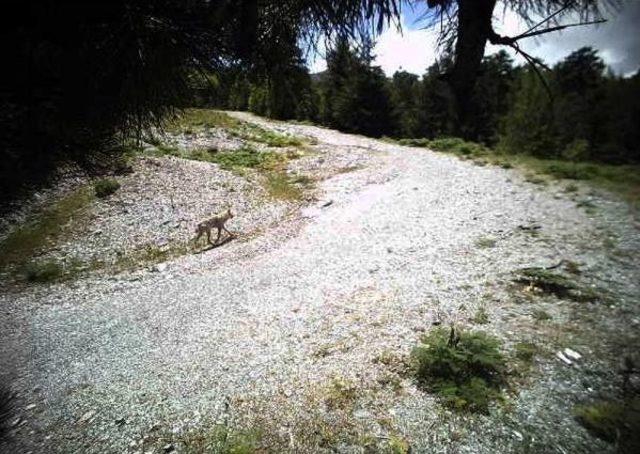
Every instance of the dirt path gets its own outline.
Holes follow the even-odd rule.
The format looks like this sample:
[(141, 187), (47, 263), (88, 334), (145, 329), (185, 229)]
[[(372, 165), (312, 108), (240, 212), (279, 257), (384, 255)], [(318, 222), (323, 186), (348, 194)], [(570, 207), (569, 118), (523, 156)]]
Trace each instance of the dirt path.
[[(639, 327), (640, 239), (625, 205), (608, 197), (593, 196), (598, 210), (588, 214), (556, 186), (543, 188), (526, 182), (516, 171), (484, 167), (422, 149), (403, 147), (315, 127), (271, 122), (240, 113), (233, 114), (271, 128), (317, 138), (317, 159), (349, 159), (350, 151), (368, 156), (365, 163), (321, 181), (321, 200), (260, 237), (168, 263), (166, 271), (146, 274), (139, 280), (93, 278), (0, 296), (4, 339), (0, 352), (21, 397), (17, 435), (19, 449), (35, 452), (155, 452), (181, 448), (180, 439), (217, 423), (243, 429), (256, 427), (292, 452), (363, 452), (365, 445), (377, 452), (394, 436), (407, 441), (416, 452), (520, 452), (546, 448), (544, 452), (613, 452), (613, 447), (592, 437), (570, 417), (572, 406), (610, 389), (618, 379), (615, 370), (622, 349), (634, 350), (625, 340)], [(471, 329), (471, 318), (483, 306), (490, 322), (479, 328), (500, 336), (508, 353), (516, 342), (535, 341), (543, 353), (509, 393), (509, 404), (495, 409), (490, 416), (460, 415), (445, 410), (400, 371), (407, 354), (434, 321), (455, 321)], [(542, 297), (525, 301), (510, 285), (511, 272), (523, 267), (553, 265), (563, 258), (581, 264), (580, 284), (603, 288), (614, 297), (605, 303), (578, 303)], [(565, 367), (552, 354), (565, 346), (580, 351), (585, 359), (576, 367)], [(537, 310), (546, 312), (552, 319), (541, 323), (531, 315)], [(327, 405), (337, 392), (345, 405)], [(541, 226), (535, 237), (525, 228)]]

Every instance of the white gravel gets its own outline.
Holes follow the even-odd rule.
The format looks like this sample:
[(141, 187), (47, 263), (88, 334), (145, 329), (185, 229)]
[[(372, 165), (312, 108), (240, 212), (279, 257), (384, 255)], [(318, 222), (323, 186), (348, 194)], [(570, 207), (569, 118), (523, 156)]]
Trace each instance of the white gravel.
[[(556, 186), (542, 188), (525, 182), (517, 171), (476, 165), (427, 150), (398, 146), (317, 127), (272, 122), (236, 112), (237, 117), (290, 133), (317, 138), (309, 159), (291, 162), (295, 172), (320, 172), (316, 199), (297, 212), (295, 206), (252, 205), (251, 186), (230, 202), (239, 207), (236, 228), (250, 230), (259, 210), (281, 210), (261, 227), (262, 235), (170, 261), (162, 272), (107, 277), (99, 275), (68, 283), (34, 287), (0, 295), (4, 338), (0, 352), (5, 369), (0, 375), (12, 380), (22, 405), (36, 405), (19, 412), (26, 422), (16, 429), (15, 452), (160, 452), (163, 441), (145, 438), (156, 432), (176, 435), (226, 418), (225, 402), (229, 402), (233, 421), (262, 421), (290, 437), (289, 451), (322, 453), (331, 449), (298, 436), (320, 419), (338, 431), (352, 424), (360, 438), (371, 433), (380, 448), (392, 434), (408, 440), (415, 452), (472, 453), (519, 452), (613, 452), (615, 448), (592, 437), (571, 418), (571, 406), (616, 386), (615, 360), (621, 354), (610, 330), (631, 334), (637, 328), (640, 293), (640, 239), (627, 206), (610, 195), (592, 196), (599, 209), (590, 216)], [(491, 322), (481, 327), (503, 338), (507, 352), (515, 342), (533, 339), (549, 351), (509, 393), (510, 405), (493, 409), (491, 416), (453, 415), (391, 367), (374, 360), (384, 353), (404, 357), (436, 318), (471, 327), (470, 319), (480, 305), (485, 306)], [(521, 305), (508, 286), (510, 272), (526, 266), (554, 264), (564, 258), (583, 264), (582, 283), (605, 288), (616, 297), (611, 306), (544, 299)], [(185, 171), (170, 158), (132, 183), (147, 191), (145, 200), (126, 204), (127, 192), (120, 194), (127, 217), (172, 225), (184, 214), (164, 208), (172, 202), (156, 198), (156, 190), (167, 174)], [(184, 181), (190, 185), (197, 208), (189, 214), (205, 212), (210, 201), (224, 204), (216, 190), (219, 171), (207, 164), (191, 163), (195, 168)], [(336, 378), (358, 384), (357, 400), (339, 424), (322, 404), (322, 392)], [(584, 356), (578, 367), (566, 367), (553, 358), (555, 349), (570, 347)], [(91, 248), (134, 233), (125, 224), (101, 230), (121, 229), (112, 237), (86, 235)], [(539, 325), (530, 317), (533, 308), (545, 308), (554, 319)], [(364, 452), (351, 442), (342, 440), (331, 448), (341, 452)], [(114, 209), (112, 204), (97, 213), (98, 222), (108, 224)], [(484, 236), (497, 239), (494, 248), (479, 248), (475, 243)], [(535, 238), (518, 227), (539, 224), (542, 232)], [(616, 250), (602, 244), (607, 235), (616, 237)], [(191, 201), (183, 197), (172, 205), (186, 208)], [(398, 382), (399, 390), (387, 385), (389, 376)]]

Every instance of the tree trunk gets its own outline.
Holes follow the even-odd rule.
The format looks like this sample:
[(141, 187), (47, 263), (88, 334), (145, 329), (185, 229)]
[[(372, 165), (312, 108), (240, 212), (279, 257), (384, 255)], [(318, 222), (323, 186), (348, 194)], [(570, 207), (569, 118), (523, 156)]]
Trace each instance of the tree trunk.
[(458, 21), (457, 38), (455, 50), (455, 61), (450, 77), (450, 84), (454, 95), (457, 117), (457, 133), (466, 138), (473, 138), (471, 125), (473, 110), (473, 95), (487, 41), (492, 29), (492, 16), (497, 0), (458, 0)]

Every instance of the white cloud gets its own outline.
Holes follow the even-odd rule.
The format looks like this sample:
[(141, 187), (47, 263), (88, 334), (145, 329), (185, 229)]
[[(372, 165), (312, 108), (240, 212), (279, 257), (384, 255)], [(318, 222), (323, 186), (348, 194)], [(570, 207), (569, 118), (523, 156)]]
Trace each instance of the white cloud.
[(374, 48), (375, 59), (374, 64), (381, 66), (386, 75), (390, 76), (398, 70), (402, 69), (421, 76), (435, 60), (437, 55), (437, 33), (433, 30), (416, 29), (412, 30), (405, 24), (401, 33), (395, 27), (386, 29), (379, 37)]
[[(599, 27), (589, 26), (572, 28), (561, 32), (555, 32), (538, 39), (525, 39), (520, 42), (521, 48), (528, 53), (541, 59), (550, 65), (555, 64), (580, 47), (591, 46), (600, 50), (601, 57), (619, 73), (628, 74), (636, 71), (640, 62), (640, 35), (632, 31), (640, 17), (640, 2), (630, 2), (618, 16), (611, 17), (609, 22)], [(387, 76), (391, 76), (395, 71), (402, 69), (420, 75), (436, 60), (437, 54), (436, 42), (437, 30), (411, 29), (416, 24), (407, 22), (403, 16), (403, 31), (399, 32), (395, 27), (388, 28), (378, 37), (374, 52), (376, 56), (374, 64), (381, 66)], [(527, 30), (528, 26), (512, 9), (496, 15), (494, 23), (497, 32), (506, 36), (515, 36)], [(508, 47), (487, 45), (485, 54), (488, 55), (504, 49), (512, 56), (517, 64), (525, 64), (525, 60)], [(311, 72), (318, 72), (327, 68), (322, 54), (311, 56), (309, 65)], [(569, 17), (566, 22), (572, 22)]]

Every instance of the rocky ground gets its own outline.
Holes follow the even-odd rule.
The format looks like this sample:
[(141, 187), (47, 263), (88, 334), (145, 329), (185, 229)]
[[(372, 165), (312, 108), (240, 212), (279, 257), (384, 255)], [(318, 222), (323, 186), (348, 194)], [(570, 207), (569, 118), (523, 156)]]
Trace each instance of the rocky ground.
[[(616, 447), (590, 435), (572, 416), (574, 405), (618, 393), (620, 358), (637, 354), (637, 331), (640, 326), (640, 236), (627, 205), (612, 195), (581, 187), (577, 193), (566, 193), (561, 182), (542, 187), (528, 182), (515, 170), (478, 166), (451, 156), (350, 135), (318, 127), (266, 121), (240, 112), (233, 117), (273, 130), (309, 139), (300, 158), (288, 161), (285, 172), (312, 180), (296, 200), (276, 200), (266, 193), (259, 173), (222, 171), (217, 164), (164, 156), (143, 156), (133, 161), (133, 173), (119, 178), (122, 188), (108, 199), (95, 201), (44, 256), (112, 264), (142, 248), (152, 247), (177, 252), (136, 266), (89, 268), (77, 278), (53, 284), (5, 286), (0, 297), (3, 376), (18, 393), (17, 417), (12, 421), (12, 452), (142, 453), (199, 450), (203, 443), (257, 438), (258, 452), (394, 452), (475, 453), (516, 452), (615, 452)], [(467, 330), (480, 329), (498, 336), (514, 370), (504, 402), (495, 405), (488, 415), (453, 412), (418, 387), (406, 369), (410, 351), (433, 325), (453, 323)], [(575, 282), (602, 295), (592, 302), (579, 302), (531, 292), (512, 283), (514, 272), (524, 267), (557, 265), (562, 260), (579, 267)], [(237, 214), (230, 224), (238, 239), (205, 251), (188, 245), (195, 224), (208, 214), (231, 206)], [(231, 148), (242, 145), (215, 131), (173, 136), (174, 144)], [(518, 342), (534, 343), (539, 351), (527, 368), (519, 367), (512, 352)], [(582, 356), (570, 365), (555, 355), (568, 347)]]

